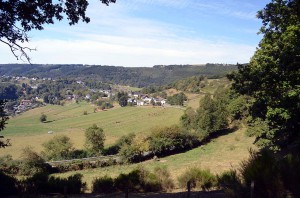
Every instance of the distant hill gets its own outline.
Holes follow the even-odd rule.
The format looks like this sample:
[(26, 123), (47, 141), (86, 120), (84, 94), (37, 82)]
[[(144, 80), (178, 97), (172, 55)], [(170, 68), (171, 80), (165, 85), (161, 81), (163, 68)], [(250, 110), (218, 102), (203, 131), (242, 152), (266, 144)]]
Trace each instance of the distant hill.
[(237, 69), (236, 65), (213, 64), (199, 65), (167, 65), (169, 66), (158, 65), (150, 68), (148, 67), (130, 67), (112, 66), (90, 65), (81, 65), (77, 64), (67, 65), (52, 65), (32, 64), (34, 65), (26, 64), (0, 64), (0, 75), (36, 77), (59, 78), (91, 79), (104, 82), (110, 82), (116, 84), (128, 85), (138, 87), (143, 87), (151, 85), (165, 85), (184, 78), (201, 75), (206, 76), (209, 78), (223, 77), (229, 72)]

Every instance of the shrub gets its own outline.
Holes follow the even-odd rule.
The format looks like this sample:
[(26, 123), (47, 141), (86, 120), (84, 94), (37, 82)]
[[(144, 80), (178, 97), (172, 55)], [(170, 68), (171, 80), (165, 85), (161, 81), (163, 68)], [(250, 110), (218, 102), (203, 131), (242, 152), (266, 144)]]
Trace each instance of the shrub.
[(174, 188), (174, 184), (169, 172), (166, 166), (158, 166), (160, 167), (155, 167), (154, 172), (154, 173), (157, 177), (159, 181), (161, 186), (161, 190), (166, 191), (170, 191)]
[(95, 193), (111, 193), (116, 190), (115, 189), (114, 180), (106, 175), (107, 176), (96, 178), (92, 181), (92, 192)]
[(282, 181), (281, 182), (280, 170), (278, 166), (278, 162), (274, 156), (271, 152), (267, 150), (263, 150), (258, 153), (250, 150), (250, 157), (247, 161), (242, 162), (240, 170), (243, 181), (248, 191), (250, 191), (252, 180), (254, 183), (254, 195), (257, 197), (282, 197), (284, 192), (283, 188), (284, 188)]
[(20, 167), (21, 161), (19, 160), (13, 160), (11, 155), (4, 155), (6, 156), (1, 156), (0, 159), (0, 172), (2, 172), (8, 174), (18, 174)]
[(147, 157), (147, 153), (151, 153), (149, 151), (149, 145), (147, 140), (145, 136), (139, 135), (140, 136), (135, 136), (131, 142), (131, 144), (124, 144), (120, 150), (119, 153), (123, 161), (128, 162), (137, 162), (141, 161)]
[(300, 187), (299, 189), (300, 183), (300, 157), (299, 152), (298, 150), (296, 154), (289, 154), (283, 158), (283, 159), (280, 164), (279, 163), (282, 178), (285, 188), (289, 191), (296, 197), (300, 197)]
[(31, 177), (26, 179), (21, 182), (23, 190), (23, 192), (31, 194), (37, 194), (56, 193), (60, 193), (64, 194), (65, 188), (67, 188), (67, 193), (70, 194), (77, 194), (81, 193), (85, 190), (86, 186), (86, 183), (82, 182), (82, 176), (83, 175), (79, 174), (72, 175), (67, 178), (58, 178), (51, 176), (50, 178), (49, 175), (45, 173), (37, 173)]
[(7, 175), (1, 172), (0, 173), (0, 197), (10, 196), (12, 195), (16, 195), (18, 194), (18, 190), (16, 186), (17, 186), (17, 180), (13, 177)]
[(192, 148), (195, 146), (198, 141), (198, 140), (197, 136), (175, 125), (175, 126), (161, 128), (153, 129), (151, 133), (148, 138), (150, 151), (151, 151), (157, 155), (167, 155), (176, 151), (180, 151)]
[(50, 160), (57, 160), (66, 159), (70, 158), (70, 155), (74, 149), (69, 137), (68, 137), (64, 135), (58, 135), (56, 136), (55, 136), (50, 140), (44, 143), (43, 144), (44, 149), (45, 149), (43, 154)]
[(141, 188), (140, 183), (140, 170), (137, 169), (127, 174), (121, 174), (115, 179), (115, 183), (116, 189), (120, 190), (121, 191), (125, 191), (127, 190), (136, 192), (140, 191)]
[(22, 156), (22, 160), (20, 166), (20, 173), (23, 175), (32, 175), (41, 172), (47, 172), (47, 171), (49, 167), (45, 164), (45, 160), (39, 155), (30, 148), (28, 147), (27, 147), (23, 149)]
[(46, 122), (47, 118), (48, 117), (44, 114), (43, 113), (40, 117), (40, 121), (42, 122)]
[(48, 184), (48, 178), (49, 174), (47, 173), (40, 172), (33, 175), (32, 176), (20, 181), (20, 186), (22, 193), (31, 194), (37, 194), (44, 193), (48, 193), (48, 187), (47, 182)]
[(124, 145), (130, 145), (133, 141), (136, 135), (133, 133), (129, 133), (129, 134), (121, 136), (115, 144), (106, 149), (104, 149), (103, 154), (108, 155), (112, 155), (117, 154)]
[(245, 189), (245, 187), (242, 183), (235, 170), (230, 170), (232, 171), (227, 171), (223, 173), (219, 176), (219, 174), (217, 177), (219, 189), (220, 187), (225, 193), (227, 197), (246, 197), (246, 195), (249, 195)]
[(162, 190), (162, 185), (160, 179), (157, 175), (156, 173), (152, 173), (147, 170), (140, 167), (136, 169), (127, 174), (121, 174), (115, 179), (115, 183), (116, 189), (123, 191), (127, 190), (135, 192), (157, 192)]
[(212, 174), (209, 170), (202, 170), (198, 168), (190, 168), (178, 178), (178, 181), (181, 188), (186, 188), (188, 182), (192, 183), (191, 184), (191, 188), (194, 188), (199, 187), (203, 190), (209, 190), (213, 187), (216, 187), (217, 185), (217, 181), (216, 176)]

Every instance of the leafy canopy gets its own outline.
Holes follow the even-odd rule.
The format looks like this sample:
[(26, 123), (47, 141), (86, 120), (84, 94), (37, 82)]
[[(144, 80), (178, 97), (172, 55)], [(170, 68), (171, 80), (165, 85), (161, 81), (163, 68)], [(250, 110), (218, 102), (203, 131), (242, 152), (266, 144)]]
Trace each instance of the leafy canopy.
[(50, 140), (46, 142), (43, 144), (44, 150), (44, 155), (50, 160), (62, 160), (67, 159), (69, 158), (72, 151), (74, 150), (72, 142), (71, 143), (70, 138), (64, 135), (58, 135), (56, 136), (55, 136)]
[(251, 109), (251, 113), (253, 120), (251, 124), (255, 126), (258, 123), (265, 123), (268, 129), (252, 131), (256, 137), (256, 142), (261, 146), (276, 149), (283, 148), (292, 143), (296, 142), (299, 137), (300, 105), (300, 0), (272, 0), (264, 9), (258, 12), (258, 18), (262, 19), (263, 26), (261, 27), (260, 32), (263, 36), (255, 53), (248, 65), (240, 65), (238, 71), (228, 76), (233, 80), (233, 89), (239, 93), (248, 95), (256, 99)]
[(102, 128), (99, 127), (95, 124), (92, 125), (92, 126), (87, 129), (86, 129), (85, 133), (86, 141), (85, 145), (87, 149), (91, 151), (93, 153), (98, 154), (102, 151), (104, 147), (105, 135)]

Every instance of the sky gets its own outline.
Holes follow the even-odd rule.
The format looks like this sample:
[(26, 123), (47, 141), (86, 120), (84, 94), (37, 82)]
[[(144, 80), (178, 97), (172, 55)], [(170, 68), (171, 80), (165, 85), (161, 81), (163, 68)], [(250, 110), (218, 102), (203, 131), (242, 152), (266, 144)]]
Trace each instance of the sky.
[[(106, 65), (133, 67), (150, 67), (156, 65), (186, 64), (225, 63), (230, 64), (247, 63), (253, 55), (262, 37), (258, 32), (262, 24), (260, 20), (256, 18), (257, 11), (263, 9), (270, 0), (145, 0), (117, 0), (117, 3), (109, 6), (103, 5), (97, 0), (90, 0), (87, 15), (91, 18), (91, 22), (87, 24), (82, 22), (74, 26), (69, 26), (66, 20), (47, 26), (41, 31), (33, 31), (29, 32), (30, 42), (25, 45), (38, 49), (29, 53), (32, 63), (39, 64), (73, 64)], [(0, 63), (28, 63), (14, 58), (7, 46), (0, 43)]]

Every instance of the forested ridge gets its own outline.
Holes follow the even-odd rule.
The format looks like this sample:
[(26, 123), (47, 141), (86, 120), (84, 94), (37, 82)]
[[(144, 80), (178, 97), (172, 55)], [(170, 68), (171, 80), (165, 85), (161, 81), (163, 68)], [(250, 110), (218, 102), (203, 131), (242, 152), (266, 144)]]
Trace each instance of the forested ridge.
[(36, 64), (32, 65), (28, 64), (0, 64), (0, 75), (19, 76), (54, 78), (63, 78), (70, 77), (80, 79), (95, 79), (98, 81), (128, 85), (138, 87), (142, 87), (152, 85), (163, 85), (168, 84), (186, 77), (202, 75), (211, 78), (224, 76), (229, 72), (237, 69), (237, 65), (211, 64), (207, 64), (202, 66), (188, 65), (171, 65), (165, 66), (143, 67), (131, 67), (111, 66), (89, 65), (71, 64), (73, 65), (46, 65)]

